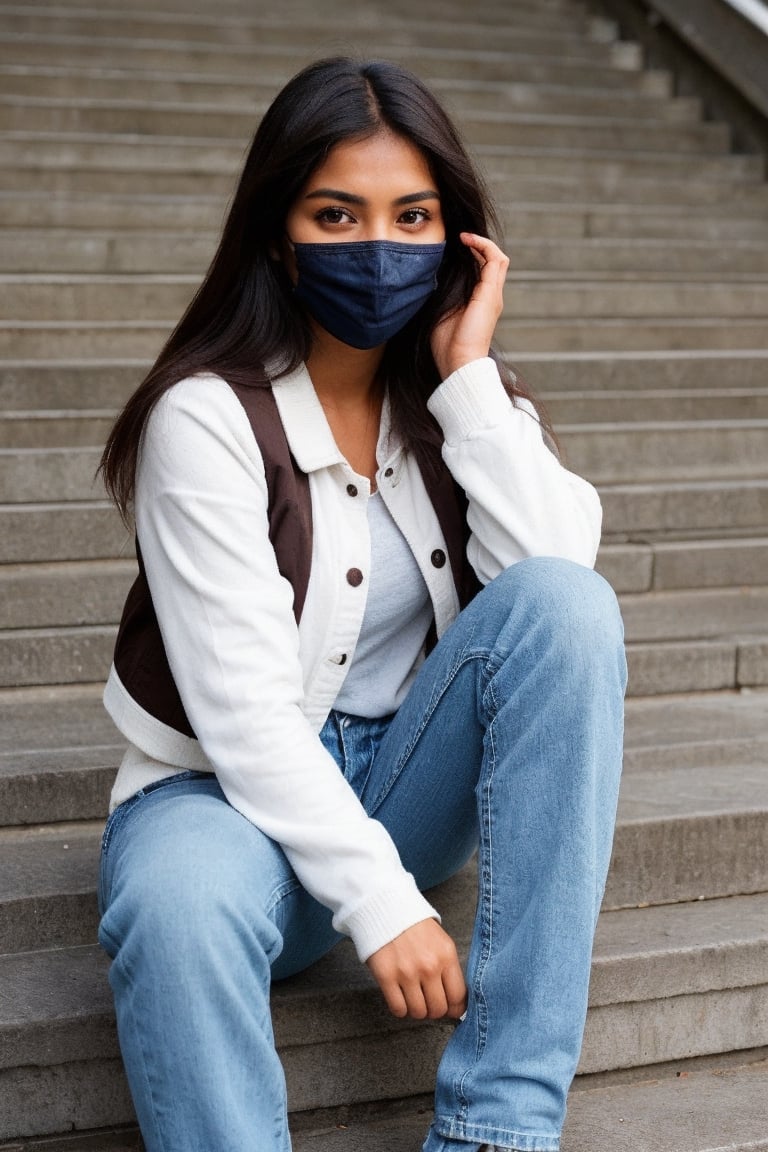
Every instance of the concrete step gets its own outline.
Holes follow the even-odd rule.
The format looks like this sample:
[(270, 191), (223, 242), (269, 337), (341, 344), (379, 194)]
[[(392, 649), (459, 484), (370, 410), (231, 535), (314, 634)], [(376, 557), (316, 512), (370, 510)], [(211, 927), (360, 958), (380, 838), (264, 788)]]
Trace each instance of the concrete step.
[(656, 422), (760, 419), (768, 418), (768, 391), (759, 388), (743, 389), (734, 387), (719, 389), (650, 389), (643, 394), (627, 390), (600, 390), (580, 392), (552, 391), (545, 390), (541, 392), (548, 413), (557, 429), (562, 425), (641, 421), (647, 418)]
[[(242, 166), (243, 154), (250, 132), (233, 141), (214, 136), (143, 135), (139, 140), (130, 134), (64, 131), (7, 131), (0, 135), (0, 158), (7, 172), (2, 188), (13, 188), (13, 170), (41, 170), (54, 168), (108, 170), (115, 169), (147, 172), (145, 192), (167, 190), (152, 186), (153, 174), (161, 179), (174, 172), (191, 181), (196, 174), (205, 174), (209, 180), (208, 193), (227, 193)], [(742, 154), (711, 154), (670, 150), (636, 151), (574, 143), (574, 136), (568, 128), (567, 141), (559, 146), (532, 141), (516, 144), (507, 132), (494, 144), (473, 143), (473, 150), (492, 180), (515, 176), (556, 177), (570, 181), (572, 200), (576, 189), (582, 190), (582, 177), (590, 177), (614, 188), (617, 180), (643, 179), (652, 181), (684, 179), (708, 182), (751, 183), (760, 187), (765, 166), (761, 156)], [(187, 194), (199, 190), (189, 183), (178, 191)], [(506, 196), (515, 192), (507, 186)], [(113, 190), (125, 192), (125, 186)]]
[[(705, 421), (711, 422), (768, 420), (768, 394), (765, 390), (732, 388), (719, 390), (650, 390), (643, 395), (625, 391), (598, 391), (585, 393), (542, 392), (547, 410), (558, 431), (568, 425), (603, 425), (647, 421), (658, 423)], [(58, 410), (40, 409), (17, 412), (0, 407), (0, 445), (14, 448), (103, 445), (118, 408), (104, 409), (75, 408)]]
[[(500, 207), (503, 230), (508, 243), (516, 239), (533, 242), (556, 238), (618, 241), (628, 239), (636, 249), (639, 239), (664, 239), (675, 242), (681, 253), (683, 238), (716, 246), (713, 259), (727, 260), (730, 249), (722, 246), (724, 239), (732, 242), (734, 252), (743, 253), (749, 240), (755, 241), (758, 251), (765, 242), (765, 213), (734, 217), (717, 208), (699, 209), (645, 203), (642, 213), (628, 205), (584, 205), (520, 203)], [(227, 202), (224, 197), (88, 195), (84, 193), (61, 194), (55, 198), (31, 190), (24, 192), (0, 192), (0, 226), (7, 230), (4, 240), (16, 232), (24, 232), (30, 244), (39, 229), (61, 229), (63, 233), (85, 240), (82, 229), (88, 229), (96, 246), (101, 234), (110, 234), (118, 245), (127, 234), (140, 241), (141, 233), (154, 234), (156, 242), (172, 241), (180, 234), (192, 242), (198, 232), (219, 235)]]
[[(93, 101), (115, 99), (150, 102), (234, 106), (255, 111), (273, 98), (279, 86), (275, 79), (233, 80), (228, 74), (200, 76), (194, 73), (143, 72), (139, 80), (134, 70), (116, 68), (18, 65), (0, 65), (0, 95), (65, 100), (84, 97)], [(452, 112), (513, 110), (574, 115), (605, 115), (689, 124), (701, 120), (701, 101), (694, 98), (660, 96), (632, 89), (626, 92), (615, 88), (581, 88), (558, 84), (538, 84), (506, 80), (450, 80), (437, 78), (430, 86)]]
[(67, 411), (46, 411), (4, 412), (0, 418), (0, 448), (9, 449), (47, 448), (103, 445), (117, 415), (116, 409), (81, 410), (75, 409)]
[(29, 449), (0, 449), (0, 502), (28, 504), (49, 501), (92, 501), (103, 497), (104, 489), (100, 480), (94, 477), (101, 453), (97, 448), (57, 448)]
[[(724, 764), (648, 772), (628, 772), (623, 779), (612, 861), (603, 907), (606, 912), (726, 898), (732, 901), (754, 893), (763, 918), (768, 907), (768, 867), (764, 851), (768, 812), (768, 767), (764, 758), (759, 764)], [(96, 887), (103, 820), (0, 829), (0, 955), (94, 943), (98, 924)], [(466, 943), (477, 897), (474, 864), (450, 885), (444, 902), (435, 905), (451, 919), (462, 943)], [(648, 1061), (625, 1057), (604, 1067), (631, 1067)], [(768, 921), (762, 920), (763, 952), (768, 945)], [(668, 923), (683, 918), (670, 911)]]
[(109, 795), (126, 743), (102, 707), (102, 684), (58, 686), (53, 688), (16, 688), (0, 690), (0, 807), (5, 825), (53, 824), (64, 821), (103, 820), (108, 809)]
[(298, 30), (295, 20), (281, 13), (263, 14), (249, 20), (225, 15), (220, 19), (190, 19), (161, 12), (124, 11), (120, 14), (94, 10), (66, 10), (52, 6), (42, 20), (40, 14), (20, 6), (2, 4), (0, 12), (4, 34), (7, 38), (68, 37), (88, 40), (96, 57), (103, 42), (125, 41), (162, 47), (170, 43), (174, 52), (184, 48), (194, 51), (199, 45), (225, 52), (249, 52), (267, 56), (274, 52), (326, 52), (331, 44), (351, 40), (363, 46), (375, 44), (384, 56), (401, 48), (423, 47), (431, 50), (504, 49), (548, 56), (561, 54), (577, 60), (601, 62), (613, 57), (615, 28), (606, 21), (585, 22), (581, 13), (562, 11), (556, 21), (547, 20), (544, 27), (529, 19), (533, 9), (521, 10), (514, 21), (489, 19), (484, 13), (477, 21), (454, 21), (448, 16), (438, 21), (393, 18), (384, 24), (362, 11), (349, 21), (330, 11), (324, 19), (304, 9)]
[[(643, 544), (605, 544), (601, 550), (597, 566), (619, 593), (655, 593), (655, 597), (626, 598), (627, 632), (629, 640), (671, 639), (723, 637), (732, 631), (742, 635), (760, 632), (766, 617), (765, 592), (768, 552), (768, 538), (760, 537), (742, 539), (730, 537), (717, 540), (689, 540)], [(117, 623), (125, 596), (135, 574), (134, 559), (118, 559), (0, 565), (0, 629), (33, 629)]]
[(655, 480), (675, 480), (754, 478), (768, 476), (768, 421), (758, 420), (702, 420), (658, 422), (644, 421), (566, 425), (558, 427), (557, 432), (569, 466), (596, 484), (609, 484)]
[[(747, 1066), (696, 1070), (672, 1069), (641, 1082), (580, 1089), (578, 1080), (570, 1097), (561, 1152), (614, 1152), (618, 1148), (630, 1148), (635, 1152), (655, 1152), (660, 1147), (674, 1147), (675, 1152), (752, 1152), (766, 1147), (763, 1099), (768, 1087), (768, 1065), (763, 1060)], [(367, 1118), (334, 1125), (329, 1123), (296, 1133), (292, 1144), (296, 1152), (408, 1152), (419, 1147), (430, 1118), (428, 1108), (412, 1106), (410, 1113), (402, 1107), (392, 1116)], [(119, 1144), (118, 1148), (133, 1148), (133, 1144)], [(105, 1152), (114, 1145), (104, 1145)]]
[(762, 633), (768, 634), (768, 584), (763, 586), (696, 589), (674, 589), (654, 590), (648, 593), (622, 595), (621, 601), (626, 637), (629, 642), (686, 639), (714, 639)]
[[(768, 367), (768, 351), (736, 349), (726, 350), (697, 348), (688, 350), (672, 349), (636, 351), (608, 351), (516, 353), (509, 357), (516, 371), (539, 393), (582, 391), (632, 391), (636, 393), (660, 389), (707, 391), (736, 388), (764, 389)], [(16, 380), (25, 369), (20, 366), (11, 370)], [(5, 373), (0, 366), (0, 386)]]
[[(604, 914), (598, 931), (581, 1074), (596, 1073), (610, 1067), (636, 1067), (731, 1049), (739, 1022), (754, 1049), (766, 1041), (764, 976), (766, 899), (764, 895), (674, 907)], [(133, 1118), (120, 1074), (106, 959), (95, 946), (2, 956), (0, 966), (8, 998), (0, 1030), (0, 1060), (6, 1069), (4, 1088), (14, 1091), (5, 1110), (5, 1137), (125, 1122)], [(276, 1038), (286, 1072), (292, 1112), (427, 1093), (433, 1085), (437, 1057), (452, 1027), (439, 1023), (396, 1022), (388, 1016), (366, 970), (344, 944), (306, 974), (274, 987), (272, 1007)], [(448, 910), (451, 928), (473, 895), (470, 877), (453, 882), (434, 895)], [(338, 1013), (338, 996), (343, 996), (345, 1013)], [(578, 1108), (578, 1082), (571, 1098)], [(35, 1065), (34, 1081), (24, 1070)]]
[(95, 400), (113, 410), (121, 406), (139, 383), (151, 365), (147, 360), (66, 361), (56, 359), (47, 363), (0, 361), (0, 411), (26, 409), (91, 409)]
[(105, 561), (88, 561), (26, 565), (0, 565), (0, 629), (66, 627), (99, 624), (112, 624), (119, 621), (126, 594), (136, 575), (136, 565), (132, 559)]
[[(96, 133), (150, 135), (196, 139), (202, 137), (236, 141), (242, 146), (253, 133), (257, 118), (266, 110), (266, 105), (224, 107), (178, 103), (155, 104), (124, 99), (59, 99), (0, 95), (0, 130), (4, 133)], [(525, 112), (516, 110), (476, 111), (457, 110), (458, 126), (475, 147), (502, 144), (507, 147), (575, 148), (717, 154), (726, 152), (730, 145), (730, 127), (720, 123), (670, 123), (621, 117)]]
[(59, 627), (26, 629), (17, 628), (0, 632), (0, 650), (2, 657), (0, 664), (0, 687), (101, 682), (105, 680), (109, 671), (117, 628), (112, 625), (88, 625), (64, 628)]
[[(764, 347), (767, 329), (765, 320), (730, 318), (714, 314), (687, 319), (646, 317), (605, 319), (592, 318), (552, 321), (534, 319), (513, 321), (503, 318), (497, 329), (497, 337), (503, 348), (519, 350), (523, 354), (531, 352), (639, 352), (646, 351), (749, 350)], [(26, 342), (11, 340), (7, 346), (11, 349), (29, 346)], [(156, 347), (157, 336), (147, 335), (147, 350)]]
[(604, 544), (600, 551), (597, 567), (617, 592), (626, 593), (726, 587), (757, 587), (765, 585), (768, 560), (768, 538), (762, 536), (742, 538), (726, 536), (722, 539), (690, 540), (628, 544)]
[(0, 505), (0, 564), (78, 560), (126, 557), (132, 555), (132, 540), (112, 505), (103, 500), (76, 504), (58, 503), (27, 505)]
[[(588, 88), (610, 86), (669, 95), (669, 77), (641, 73), (641, 52), (636, 44), (628, 42), (599, 43), (567, 33), (554, 38), (521, 29), (518, 41), (498, 49), (493, 43), (500, 29), (502, 43), (513, 30), (505, 18), (493, 26), (475, 28), (474, 35), (482, 43), (463, 46), (461, 33), (452, 37), (452, 45), (392, 42), (395, 37), (408, 38), (407, 26), (388, 19), (384, 28), (381, 21), (370, 31), (352, 32), (348, 26), (342, 38), (331, 34), (314, 43), (303, 33), (260, 46), (234, 41), (225, 44), (202, 40), (80, 35), (70, 27), (55, 33), (39, 20), (35, 34), (3, 29), (0, 40), (5, 65), (60, 65), (64, 59), (71, 66), (128, 68), (138, 70), (210, 74), (229, 73), (231, 79), (247, 79), (248, 67), (258, 67), (262, 80), (270, 79), (278, 86), (316, 57), (341, 52), (373, 57), (386, 46), (386, 57), (418, 70), (427, 82), (446, 78), (495, 80), (546, 83), (574, 83)], [(440, 20), (435, 22), (426, 35), (439, 37)]]
[[(606, 545), (653, 540), (673, 540), (681, 538), (759, 537), (764, 533), (768, 509), (768, 481), (744, 480), (601, 485), (600, 492), (604, 514), (604, 538)], [(107, 559), (131, 556), (132, 541), (111, 505), (105, 501), (86, 501), (76, 504), (60, 502), (0, 505), (0, 564), (10, 564), (86, 559)]]
[[(5, 272), (140, 273), (158, 272), (204, 274), (219, 240), (217, 230), (179, 229), (176, 221), (172, 231), (104, 230), (0, 227), (0, 261)], [(726, 247), (720, 240), (687, 239), (676, 243), (664, 238), (529, 238), (507, 238), (514, 270), (537, 272), (558, 271), (578, 274), (620, 272), (641, 279), (650, 273), (659, 278), (678, 278), (686, 273), (710, 276), (768, 275), (768, 244), (751, 239), (732, 240)]]
[[(585, 1078), (577, 1079), (570, 1099), (562, 1152), (615, 1152), (617, 1138), (632, 1134), (634, 1152), (654, 1152), (658, 1147), (658, 1126), (675, 1133), (678, 1152), (718, 1152), (727, 1145), (729, 1152), (753, 1152), (763, 1146), (764, 1119), (760, 1101), (768, 1086), (768, 1069), (758, 1053), (750, 1063), (745, 1053), (740, 1064), (716, 1059), (703, 1069), (699, 1062), (669, 1065), (635, 1082), (594, 1086)], [(412, 1152), (423, 1140), (430, 1117), (430, 1101), (417, 1099), (370, 1109), (345, 1109), (341, 1115), (313, 1114), (292, 1117), (292, 1147), (298, 1152)], [(105, 1130), (1, 1145), (0, 1152), (137, 1152), (141, 1147), (138, 1129), (131, 1125), (116, 1129), (111, 1126)]]
[[(104, 710), (101, 702), (102, 684), (60, 686), (4, 689), (0, 693), (0, 806), (5, 825), (48, 823), (78, 819), (103, 820), (114, 775), (125, 743)], [(632, 698), (627, 700), (624, 763), (625, 774), (743, 765), (755, 770), (768, 761), (768, 694), (763, 689), (750, 692)]]
[(768, 514), (768, 483), (763, 480), (744, 480), (720, 481), (705, 480), (657, 483), (601, 485), (600, 494), (603, 507), (604, 539), (606, 543), (616, 543), (627, 540), (668, 539), (687, 537), (735, 535), (755, 537), (763, 532)]
[[(644, 318), (535, 320), (502, 320), (496, 335), (502, 347), (515, 350), (516, 360), (530, 353), (548, 353), (676, 351), (758, 351), (765, 347), (766, 325), (764, 318), (746, 319), (712, 315), (687, 320)], [(52, 360), (57, 354), (68, 360), (83, 356), (98, 359), (117, 357), (153, 359), (171, 332), (172, 322), (94, 320), (86, 324), (66, 320), (38, 321), (0, 321), (0, 360)]]
[[(702, 317), (733, 318), (747, 323), (768, 317), (768, 277), (756, 275), (711, 280), (707, 278), (656, 279), (613, 276), (588, 278), (575, 274), (513, 271), (508, 277), (505, 292), (505, 313), (499, 325), (502, 331), (525, 319), (546, 317), (553, 328), (560, 319), (587, 318), (605, 319), (637, 317), (671, 325)], [(199, 276), (185, 273), (167, 274), (156, 273), (124, 274), (7, 273), (0, 276), (0, 313), (6, 321), (113, 321), (124, 318), (131, 321), (174, 322), (186, 307), (199, 283)], [(757, 340), (752, 346), (759, 347), (766, 342)]]
[[(717, 540), (687, 540), (641, 544), (604, 544), (597, 567), (620, 593), (655, 593), (655, 597), (639, 596), (636, 601), (627, 600), (627, 635), (631, 641), (722, 637), (732, 632), (747, 636), (768, 628), (765, 599), (768, 541), (765, 537), (743, 538), (728, 537)], [(116, 559), (0, 565), (0, 629), (34, 629), (118, 623), (126, 592), (136, 573), (133, 558)]]
[[(768, 685), (768, 637), (763, 616), (753, 634), (715, 638), (636, 641), (628, 644), (629, 678), (628, 694), (632, 696), (708, 691)], [(115, 625), (85, 625), (76, 627), (20, 628), (0, 631), (0, 687), (87, 683), (105, 680), (111, 662), (116, 632)]]
[[(553, 396), (553, 415), (566, 396), (606, 396), (606, 405), (619, 404), (618, 395), (649, 396), (649, 404), (662, 403), (662, 413), (669, 394), (680, 396), (680, 408), (675, 412), (685, 419), (694, 419), (699, 411), (685, 408), (696, 394), (701, 396), (703, 418), (718, 415), (711, 408), (721, 402), (710, 398), (722, 396), (726, 406), (730, 393), (736, 405), (738, 393), (764, 396), (768, 351), (714, 351), (694, 350), (689, 352), (516, 354), (514, 367), (549, 402)], [(123, 404), (150, 366), (150, 360), (60, 360), (0, 361), (0, 411), (41, 409), (72, 410), (92, 409), (94, 400), (114, 410)], [(729, 408), (722, 416), (736, 415)], [(761, 411), (747, 413), (759, 418)], [(603, 418), (595, 415), (593, 422)]]
[[(766, 583), (768, 540), (764, 537), (742, 539), (731, 537), (718, 540), (691, 540), (641, 544), (604, 544), (598, 559), (598, 568), (619, 593), (685, 593), (681, 603), (671, 602), (666, 606), (640, 598), (635, 612), (637, 621), (630, 636), (631, 640), (721, 636), (731, 628), (743, 635), (761, 631), (761, 592), (749, 593), (745, 589), (761, 589)], [(133, 559), (16, 564), (0, 565), (0, 629), (33, 629), (116, 623), (120, 618), (124, 597), (136, 571)], [(702, 589), (727, 590), (710, 602), (697, 594)], [(665, 613), (671, 613), (673, 631), (665, 636), (660, 630)], [(709, 609), (718, 616), (707, 617)]]
[[(755, 479), (768, 476), (768, 420), (644, 422), (561, 426), (557, 432), (569, 467), (600, 485), (656, 480)], [(100, 498), (104, 487), (95, 476), (101, 454), (101, 442), (98, 447), (85, 447), (70, 443), (63, 447), (0, 448), (0, 503), (38, 503), (55, 500), (89, 501)], [(8, 419), (0, 422), (6, 428), (0, 440), (12, 439), (16, 423), (33, 432), (35, 421)], [(108, 415), (95, 421), (96, 429), (102, 432), (112, 424)], [(75, 433), (83, 428), (78, 416), (74, 416)]]
[[(504, 189), (504, 196), (519, 202), (559, 203), (569, 207), (575, 202), (592, 201), (598, 206), (610, 208), (612, 204), (664, 207), (714, 208), (718, 212), (737, 209), (749, 218), (765, 211), (768, 206), (768, 188), (746, 171), (729, 172), (710, 160), (704, 173), (694, 173), (690, 182), (681, 171), (664, 180), (646, 168), (637, 175), (623, 171), (623, 164), (606, 163), (579, 172), (577, 184), (566, 172), (555, 171), (552, 175), (526, 171), (490, 174)], [(235, 183), (236, 171), (164, 167), (160, 159), (155, 167), (145, 157), (131, 167), (129, 157), (120, 151), (120, 163), (102, 165), (98, 148), (83, 162), (82, 149), (58, 150), (54, 155), (25, 146), (22, 150), (0, 139), (0, 157), (11, 151), (18, 157), (5, 160), (0, 172), (0, 195), (29, 192), (33, 196), (53, 193), (64, 196), (130, 195), (138, 197), (167, 196), (192, 198), (231, 195)], [(520, 155), (521, 170), (527, 168), (530, 157)], [(541, 154), (542, 168), (546, 167), (547, 155)]]

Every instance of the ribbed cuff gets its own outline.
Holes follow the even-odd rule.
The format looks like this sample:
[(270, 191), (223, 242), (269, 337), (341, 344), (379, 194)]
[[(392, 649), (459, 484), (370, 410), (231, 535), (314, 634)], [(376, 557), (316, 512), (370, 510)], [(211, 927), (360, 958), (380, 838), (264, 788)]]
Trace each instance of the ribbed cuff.
[(512, 403), (505, 390), (493, 359), (488, 357), (473, 361), (452, 373), (434, 392), (428, 402), (428, 407), (440, 424), (446, 443), (451, 444), (470, 437), (486, 429), (501, 423), (508, 414)]
[(333, 925), (336, 930), (348, 934), (352, 939), (360, 960), (365, 961), (368, 957), (412, 926), (427, 919), (434, 919), (440, 922), (440, 916), (419, 891), (411, 875), (406, 873), (406, 884), (377, 892), (351, 912), (343, 909), (334, 917)]

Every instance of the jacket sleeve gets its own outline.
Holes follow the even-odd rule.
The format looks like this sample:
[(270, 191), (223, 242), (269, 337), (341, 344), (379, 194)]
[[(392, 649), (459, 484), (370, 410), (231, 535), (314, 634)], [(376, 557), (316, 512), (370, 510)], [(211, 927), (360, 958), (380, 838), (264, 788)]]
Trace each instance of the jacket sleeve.
[(146, 427), (137, 476), (136, 523), (149, 583), (172, 673), (202, 748), (232, 806), (283, 848), (304, 888), (333, 911), (334, 928), (351, 936), (362, 960), (410, 926), (436, 914), (403, 867), (394, 844), (382, 825), (369, 817), (302, 712), (302, 674), (291, 587), (280, 574), (268, 534), (267, 489), (262, 459), (241, 405), (224, 381), (210, 375), (180, 382), (161, 398)]
[(470, 537), (467, 548), (468, 558), (482, 584), (487, 583), (510, 565), (526, 557), (542, 555), (566, 558), (592, 568), (599, 544), (602, 513), (598, 494), (588, 482), (565, 469), (545, 443), (534, 408), (525, 400), (513, 405), (503, 386), (492, 358), (474, 361), (451, 374), (430, 397), (429, 406), (444, 434), (443, 456), (449, 470), (467, 494)]

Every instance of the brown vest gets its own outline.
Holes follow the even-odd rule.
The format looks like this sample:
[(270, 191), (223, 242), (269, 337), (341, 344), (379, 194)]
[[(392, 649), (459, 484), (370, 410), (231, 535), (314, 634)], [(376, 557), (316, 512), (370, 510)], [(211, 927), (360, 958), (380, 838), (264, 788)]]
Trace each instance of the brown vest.
[[(230, 384), (244, 408), (264, 462), (268, 494), (269, 537), (276, 555), (279, 571), (293, 585), (295, 618), (300, 620), (309, 580), (312, 548), (312, 514), (308, 478), (298, 467), (290, 452), (271, 387)], [(181, 733), (194, 738), (195, 733), (187, 717), (169, 667), (144, 568), (139, 541), (136, 545), (139, 573), (127, 596), (116, 642), (114, 662), (118, 676), (131, 697), (152, 716)], [(438, 447), (433, 450), (433, 466), (424, 471), (424, 482), (447, 544), (451, 568), (462, 608), (466, 605), (480, 586), (466, 559), (466, 498), (443, 463)]]

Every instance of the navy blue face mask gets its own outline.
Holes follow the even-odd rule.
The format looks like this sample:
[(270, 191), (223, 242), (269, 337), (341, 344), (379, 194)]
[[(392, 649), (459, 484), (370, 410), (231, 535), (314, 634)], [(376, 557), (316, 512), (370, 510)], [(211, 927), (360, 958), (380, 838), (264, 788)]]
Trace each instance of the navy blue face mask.
[(435, 289), (437, 271), (444, 255), (445, 243), (423, 244), (375, 240), (334, 243), (297, 243), (293, 245), (298, 273), (295, 294), (319, 324), (340, 341), (357, 349), (371, 349), (384, 343), (399, 331), (415, 315)]

